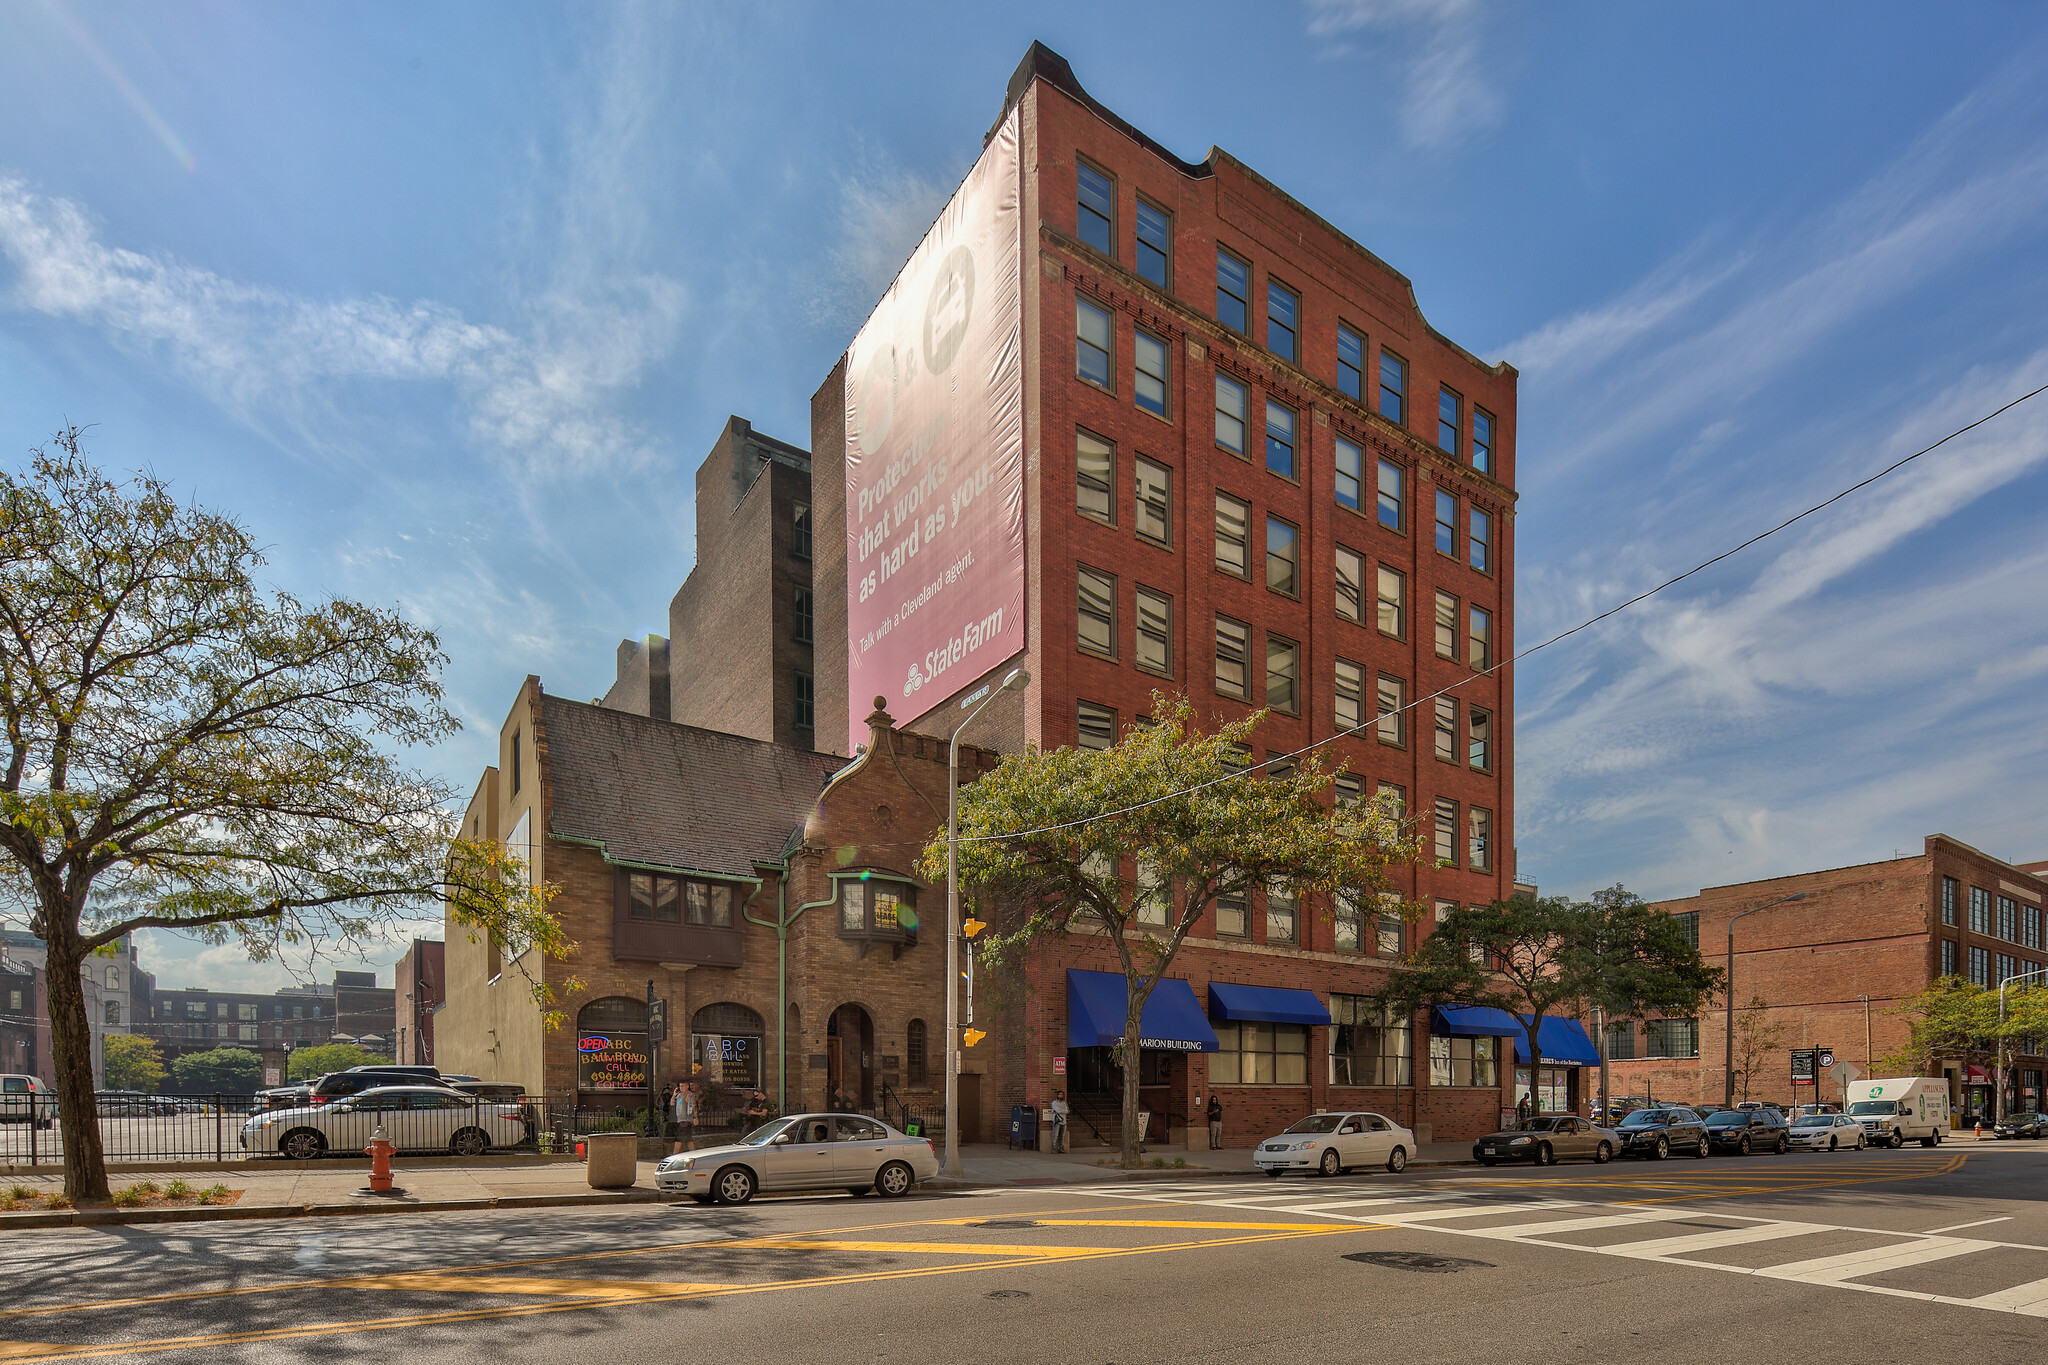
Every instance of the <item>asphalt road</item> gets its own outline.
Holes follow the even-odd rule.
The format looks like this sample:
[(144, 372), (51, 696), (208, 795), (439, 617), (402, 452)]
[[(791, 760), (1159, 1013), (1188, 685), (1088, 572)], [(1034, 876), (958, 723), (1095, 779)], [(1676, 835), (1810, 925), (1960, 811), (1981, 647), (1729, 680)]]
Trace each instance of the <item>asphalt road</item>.
[(75, 1359), (612, 1361), (1289, 1361), (1376, 1358), (1446, 1363), (1556, 1355), (1592, 1361), (1827, 1358), (1906, 1360), (2031, 1357), (2048, 1333), (2048, 1145), (1949, 1147), (1491, 1171), (1462, 1168), (1319, 1179), (1186, 1181), (872, 1197), (782, 1197), (735, 1209), (671, 1206), (17, 1232), (0, 1245), (0, 1361)]

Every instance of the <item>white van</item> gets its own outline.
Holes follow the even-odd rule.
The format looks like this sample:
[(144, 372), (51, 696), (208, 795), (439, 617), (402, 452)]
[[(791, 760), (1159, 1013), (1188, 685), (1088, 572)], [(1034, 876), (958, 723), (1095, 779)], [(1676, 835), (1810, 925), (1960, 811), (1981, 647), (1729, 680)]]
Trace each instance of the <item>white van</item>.
[(1917, 1139), (1926, 1147), (1938, 1146), (1950, 1125), (1948, 1088), (1945, 1079), (1920, 1077), (1871, 1080), (1851, 1083), (1847, 1088), (1847, 1114), (1861, 1123), (1872, 1146), (1902, 1147), (1907, 1139)]

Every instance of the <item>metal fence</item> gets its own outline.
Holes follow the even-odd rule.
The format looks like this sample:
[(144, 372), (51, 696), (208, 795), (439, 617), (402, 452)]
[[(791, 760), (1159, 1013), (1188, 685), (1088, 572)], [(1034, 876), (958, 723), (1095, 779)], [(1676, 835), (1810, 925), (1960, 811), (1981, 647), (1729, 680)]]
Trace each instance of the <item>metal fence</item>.
[[(117, 1163), (263, 1160), (280, 1157), (360, 1156), (378, 1127), (403, 1150), (414, 1154), (575, 1153), (578, 1138), (591, 1132), (630, 1131), (668, 1143), (702, 1146), (733, 1139), (776, 1116), (756, 1106), (699, 1106), (693, 1123), (679, 1124), (663, 1114), (650, 1126), (646, 1107), (578, 1105), (569, 1097), (492, 1100), (452, 1093), (420, 1108), (402, 1100), (374, 1101), (361, 1094), (303, 1108), (282, 1108), (262, 1095), (136, 1096), (99, 1104), (98, 1127), (105, 1160)], [(0, 1165), (27, 1168), (62, 1166), (67, 1132), (53, 1095), (37, 1095), (31, 1102), (0, 1108)], [(886, 1091), (880, 1104), (852, 1109), (903, 1130), (934, 1137), (943, 1131), (943, 1105), (936, 1101), (910, 1100)]]

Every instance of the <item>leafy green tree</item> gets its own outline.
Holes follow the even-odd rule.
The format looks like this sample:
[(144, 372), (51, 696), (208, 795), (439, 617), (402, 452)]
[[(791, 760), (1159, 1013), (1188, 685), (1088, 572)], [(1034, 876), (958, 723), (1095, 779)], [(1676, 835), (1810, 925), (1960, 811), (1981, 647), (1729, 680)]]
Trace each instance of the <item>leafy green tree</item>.
[(256, 1053), (238, 1048), (217, 1048), (207, 1052), (188, 1054), (175, 1058), (170, 1065), (180, 1093), (249, 1095), (260, 1087), (262, 1072), (261, 1062)]
[(164, 482), (146, 473), (119, 484), (90, 465), (77, 427), (66, 427), (22, 469), (0, 473), (0, 874), (46, 945), (55, 1087), (63, 1120), (66, 1193), (80, 1207), (110, 1199), (92, 1087), (91, 1034), (80, 969), (93, 950), (140, 928), (170, 928), (207, 942), (238, 942), (256, 959), (317, 939), (357, 940), (443, 896), (461, 923), (545, 951), (563, 941), (539, 890), (501, 849), (455, 841), (454, 791), (396, 756), (447, 737), (458, 724), (441, 703), (437, 638), (395, 612), (339, 598), (310, 605), (255, 583), (263, 559), (252, 536), (229, 516), (177, 502)]
[(138, 1035), (109, 1033), (103, 1042), (106, 1087), (115, 1090), (131, 1090), (154, 1094), (160, 1091), (167, 1073), (156, 1041)]
[(359, 1066), (391, 1061), (390, 1057), (375, 1053), (355, 1044), (331, 1043), (322, 1045), (295, 1049), (290, 1055), (287, 1080), (297, 1080), (311, 1078)]
[[(1960, 977), (1941, 977), (1895, 1006), (1889, 1013), (1906, 1018), (1910, 1027), (1907, 1040), (1878, 1062), (1887, 1074), (1902, 1076), (1937, 1075), (1941, 1059), (1984, 1064), (1994, 1063), (1998, 1045), (1999, 1025), (1996, 993)], [(2008, 1027), (2013, 1037), (2032, 1030), (2014, 1028), (2013, 1001), (2023, 993), (2008, 991)]]
[(1768, 1072), (1773, 1060), (1784, 1047), (1785, 1031), (1784, 1025), (1770, 1014), (1771, 1007), (1762, 996), (1753, 994), (1749, 1001), (1738, 1010), (1734, 1023), (1734, 1063), (1736, 1070), (1736, 1087), (1742, 1100), (1749, 1100), (1752, 1081)]
[[(1260, 777), (1244, 771), (1247, 741), (1265, 715), (1264, 711), (1204, 734), (1186, 697), (1154, 693), (1151, 726), (1132, 729), (1108, 749), (1029, 750), (1011, 756), (961, 793), (959, 865), (962, 884), (975, 887), (992, 927), (982, 935), (981, 960), (994, 968), (1015, 967), (1032, 941), (1082, 935), (1104, 938), (1115, 955), (1127, 985), (1127, 1010), (1118, 1058), (1123, 1074), (1122, 1162), (1129, 1167), (1138, 1161), (1139, 1027), (1143, 1007), (1201, 917), (1223, 897), (1246, 897), (1269, 882), (1324, 896), (1343, 895), (1362, 907), (1390, 887), (1384, 869), (1417, 853), (1392, 810), (1378, 805), (1327, 805), (1331, 777), (1310, 754), (1289, 775)], [(924, 851), (923, 869), (935, 882), (945, 877), (947, 849), (943, 830)]]
[(1520, 1020), (1529, 1055), (1540, 1065), (1539, 1031), (1546, 1017), (1584, 1019), (1597, 1004), (1611, 1020), (1696, 1014), (1702, 999), (1720, 986), (1722, 972), (1707, 965), (1676, 922), (1617, 885), (1580, 902), (1564, 897), (1516, 897), (1486, 905), (1459, 906), (1444, 911), (1406, 960), (1409, 970), (1393, 973), (1375, 1000), (1400, 1015), (1447, 1005), (1492, 1006)]

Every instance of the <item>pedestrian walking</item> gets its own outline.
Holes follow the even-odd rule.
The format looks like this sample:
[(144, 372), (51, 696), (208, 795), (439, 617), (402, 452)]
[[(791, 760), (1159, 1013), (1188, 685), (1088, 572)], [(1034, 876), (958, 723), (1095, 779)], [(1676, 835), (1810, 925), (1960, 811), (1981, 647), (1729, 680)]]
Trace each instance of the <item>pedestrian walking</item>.
[(1518, 1123), (1525, 1125), (1531, 1115), (1532, 1107), (1531, 1097), (1525, 1094), (1518, 1100), (1516, 1108)]
[(1052, 1150), (1056, 1153), (1064, 1153), (1067, 1149), (1067, 1127), (1070, 1109), (1063, 1090), (1055, 1090), (1053, 1098), (1049, 1106), (1052, 1129)]
[(1209, 1149), (1214, 1150), (1222, 1149), (1223, 1109), (1219, 1097), (1212, 1092), (1205, 1112), (1208, 1125), (1209, 1139)]

